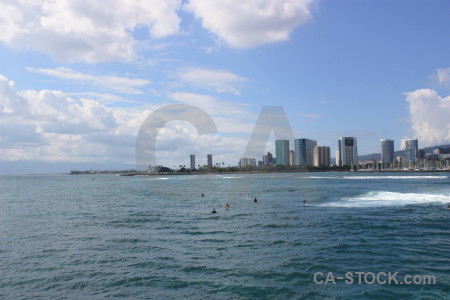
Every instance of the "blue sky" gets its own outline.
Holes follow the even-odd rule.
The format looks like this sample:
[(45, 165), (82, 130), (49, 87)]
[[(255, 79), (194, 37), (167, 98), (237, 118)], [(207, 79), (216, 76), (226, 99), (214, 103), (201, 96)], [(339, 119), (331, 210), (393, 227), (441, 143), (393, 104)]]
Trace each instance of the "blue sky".
[[(189, 154), (197, 154), (199, 164), (206, 164), (206, 154), (213, 153), (215, 161), (235, 165), (243, 153), (262, 106), (279, 105), (283, 107), (296, 137), (317, 139), (319, 145), (330, 145), (334, 154), (339, 136), (357, 136), (360, 154), (379, 152), (379, 139), (394, 138), (398, 150), (402, 137), (419, 137), (419, 147), (450, 143), (450, 40), (450, 1), (332, 1), (294, 0), (208, 1), (204, 0), (136, 1), (131, 5), (119, 0), (95, 4), (84, 1), (63, 0), (54, 2), (42, 0), (12, 4), (6, 1), (0, 1), (0, 25), (3, 32), (0, 38), (0, 158), (0, 174), (20, 170), (26, 172), (67, 171), (74, 168), (119, 168), (133, 165), (136, 136), (142, 123), (154, 110), (169, 104), (192, 104), (204, 110), (215, 120), (219, 133), (200, 137), (191, 125), (185, 122), (170, 122), (159, 134), (157, 146), (157, 162), (171, 166), (189, 163)], [(273, 150), (273, 136), (266, 149)]]

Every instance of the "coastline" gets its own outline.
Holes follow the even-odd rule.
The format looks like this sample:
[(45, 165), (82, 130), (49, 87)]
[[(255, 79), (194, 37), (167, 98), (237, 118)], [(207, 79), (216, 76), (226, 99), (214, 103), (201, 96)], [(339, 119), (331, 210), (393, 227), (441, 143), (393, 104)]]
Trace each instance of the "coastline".
[(216, 171), (188, 173), (186, 172), (163, 172), (159, 173), (141, 172), (133, 171), (135, 172), (121, 171), (80, 171), (68, 173), (68, 175), (96, 175), (101, 174), (108, 175), (131, 176), (153, 176), (168, 175), (172, 176), (195, 175), (209, 175), (214, 174), (218, 175), (223, 174), (262, 174), (266, 173), (270, 174), (277, 173), (330, 173), (334, 172), (345, 173), (435, 173), (450, 172), (450, 170), (445, 170), (366, 170), (360, 170), (356, 171), (350, 170), (266, 170), (260, 171), (256, 170), (246, 171)]

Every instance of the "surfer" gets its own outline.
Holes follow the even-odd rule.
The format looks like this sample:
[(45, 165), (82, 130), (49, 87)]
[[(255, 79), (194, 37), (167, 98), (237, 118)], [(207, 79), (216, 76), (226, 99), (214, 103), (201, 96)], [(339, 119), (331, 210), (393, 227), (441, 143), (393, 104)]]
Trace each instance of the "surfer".
[(215, 207), (212, 212), (214, 214), (218, 213), (215, 209)]
[(254, 198), (254, 202), (256, 203), (257, 202), (257, 198), (255, 196)]
[(201, 197), (204, 197), (205, 196), (204, 193), (201, 193)]
[(308, 200), (303, 200), (303, 204), (304, 203), (308, 202)]
[(227, 202), (224, 207), (224, 208), (228, 208), (226, 209), (230, 208), (230, 204)]

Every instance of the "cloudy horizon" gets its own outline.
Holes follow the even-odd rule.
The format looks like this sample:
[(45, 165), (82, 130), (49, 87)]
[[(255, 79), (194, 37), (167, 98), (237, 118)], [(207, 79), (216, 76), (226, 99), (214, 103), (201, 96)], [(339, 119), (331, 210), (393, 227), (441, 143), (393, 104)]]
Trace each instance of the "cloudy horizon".
[[(206, 155), (212, 153), (215, 161), (234, 166), (243, 155), (262, 106), (282, 106), (296, 137), (317, 139), (319, 145), (329, 145), (334, 154), (339, 136), (357, 136), (359, 154), (379, 153), (379, 139), (394, 138), (396, 149), (400, 149), (400, 140), (406, 137), (418, 137), (420, 147), (450, 143), (450, 63), (449, 54), (450, 3), (446, 1), (351, 2), (346, 6), (329, 1), (297, 0), (208, 1), (204, 0), (137, 1), (132, 3), (118, 0), (107, 3), (65, 0), (57, 1), (41, 0), (12, 3), (0, 0), (0, 24), (3, 30), (0, 40), (0, 104), (1, 124), (0, 173), (27, 172), (66, 172), (70, 169), (114, 169), (134, 165), (137, 133), (146, 118), (154, 111), (169, 104), (189, 104), (204, 110), (215, 121), (218, 133), (200, 136), (191, 124), (181, 121), (171, 122), (161, 130), (157, 142), (157, 162), (169, 166), (189, 165), (189, 154), (196, 154), (200, 164), (206, 163)], [(265, 150), (274, 151), (273, 134)]]

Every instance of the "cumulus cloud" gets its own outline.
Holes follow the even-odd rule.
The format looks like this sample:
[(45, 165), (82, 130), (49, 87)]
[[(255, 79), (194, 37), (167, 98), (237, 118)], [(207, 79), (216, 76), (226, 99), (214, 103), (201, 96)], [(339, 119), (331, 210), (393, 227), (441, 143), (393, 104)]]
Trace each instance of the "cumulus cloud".
[(409, 104), (409, 108), (412, 130), (419, 140), (420, 144), (424, 146), (432, 146), (450, 142), (450, 123), (449, 119), (450, 113), (450, 96), (446, 97), (439, 96), (436, 91), (429, 89), (420, 89), (415, 91), (406, 93), (406, 100)]
[(144, 93), (138, 88), (148, 85), (150, 81), (145, 79), (121, 77), (117, 76), (96, 76), (84, 73), (78, 72), (73, 69), (62, 67), (52, 69), (48, 68), (29, 68), (26, 70), (33, 72), (50, 76), (63, 80), (68, 81), (87, 86), (101, 88), (115, 92), (127, 94), (140, 94)]
[(29, 49), (44, 52), (56, 60), (68, 62), (77, 61), (83, 61), (91, 63), (116, 60), (129, 61), (136, 57), (136, 48), (137, 42), (134, 38), (132, 32), (137, 29), (146, 28), (150, 37), (154, 39), (169, 36), (179, 32), (180, 19), (177, 14), (181, 4), (181, 0), (139, 0), (135, 1), (117, 0), (108, 1), (64, 0), (57, 1), (47, 0), (25, 0), (25, 1), (0, 2), (0, 27), (2, 31), (0, 42), (17, 49)]
[(254, 126), (254, 122), (256, 121), (256, 116), (250, 113), (246, 110), (240, 104), (218, 99), (209, 95), (205, 95), (185, 92), (177, 92), (169, 95), (169, 98), (179, 103), (192, 105), (197, 107), (214, 117), (217, 127), (220, 132), (246, 133), (250, 133)]
[[(13, 82), (0, 74), (0, 144), (0, 161), (29, 161), (87, 163), (116, 162), (122, 164), (134, 164), (136, 136), (141, 125), (151, 112), (160, 107), (161, 104), (129, 106), (125, 107), (109, 106), (92, 99), (82, 97), (74, 98), (60, 91), (48, 90), (37, 91), (33, 90), (17, 91)], [(159, 133), (157, 147), (157, 162), (169, 166), (182, 164), (188, 164), (189, 154), (195, 153), (206, 158), (206, 153), (213, 153), (215, 159), (233, 164), (243, 152), (247, 139), (239, 137), (231, 137), (219, 134), (199, 136), (194, 127), (187, 122), (176, 121), (168, 123)], [(243, 121), (239, 122), (239, 118), (248, 113), (237, 105), (218, 99), (179, 93), (171, 96), (177, 102), (190, 103), (197, 99), (197, 105), (201, 107), (204, 103), (207, 109), (221, 115), (215, 120), (218, 127), (233, 124), (233, 129), (218, 130), (225, 133), (232, 131), (241, 133)], [(236, 113), (239, 117), (229, 116)], [(248, 131), (253, 128), (249, 126)]]
[(213, 90), (219, 93), (230, 93), (238, 95), (240, 94), (239, 86), (248, 80), (246, 78), (230, 72), (222, 70), (216, 70), (197, 68), (191, 68), (186, 70), (182, 71), (177, 74), (179, 80), (192, 86), (197, 87)]
[(437, 69), (435, 73), (432, 77), (437, 83), (440, 87), (446, 88), (450, 88), (450, 68), (445, 68), (447, 69)]
[(201, 20), (203, 27), (212, 32), (232, 47), (239, 48), (250, 48), (259, 46), (265, 44), (284, 41), (288, 40), (290, 35), (296, 27), (305, 23), (311, 19), (311, 4), (314, 0), (249, 0), (245, 1), (239, 0), (191, 0), (185, 5), (185, 9), (193, 13), (197, 18)]

